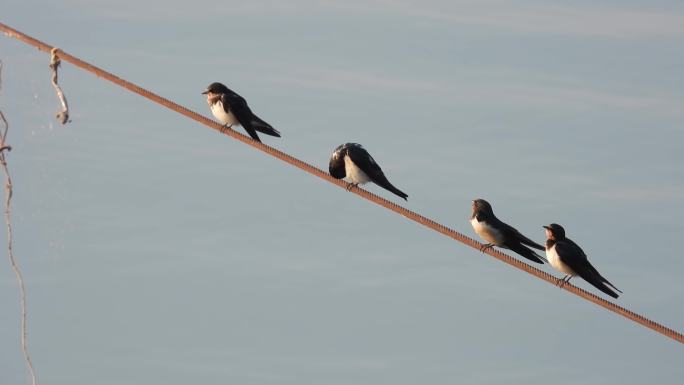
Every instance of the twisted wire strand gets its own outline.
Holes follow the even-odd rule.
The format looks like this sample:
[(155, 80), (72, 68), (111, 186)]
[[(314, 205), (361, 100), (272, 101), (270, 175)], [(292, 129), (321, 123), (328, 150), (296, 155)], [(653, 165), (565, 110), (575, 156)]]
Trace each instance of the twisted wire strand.
[[(13, 235), (11, 202), (13, 194), (13, 186), (5, 151), (11, 151), (11, 146), (6, 144), (6, 140), (9, 130), (9, 124), (5, 117), (4, 113), (0, 109), (0, 120), (2, 132), (0, 134), (0, 167), (5, 175), (5, 198), (4, 211), (6, 226), (8, 258), (12, 269), (15, 275), (19, 289), (20, 315), (20, 340), (21, 348), (25, 363), (28, 370), (32, 385), (37, 385), (36, 374), (30, 354), (28, 346), (27, 299), (25, 284), (21, 270), (14, 254), (13, 241)], [(0, 59), (0, 91), (2, 88), (2, 71), (4, 64)]]

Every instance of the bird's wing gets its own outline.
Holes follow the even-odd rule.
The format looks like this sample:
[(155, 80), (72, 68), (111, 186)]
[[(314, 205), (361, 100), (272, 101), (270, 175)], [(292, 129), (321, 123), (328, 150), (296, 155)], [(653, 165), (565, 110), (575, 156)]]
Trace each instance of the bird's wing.
[(358, 167), (375, 182), (377, 180), (386, 179), (382, 170), (369, 153), (364, 148), (357, 144), (348, 144), (346, 150), (347, 154), (356, 166)]
[(520, 242), (526, 245), (539, 250), (545, 250), (545, 247), (533, 241), (522, 234), (516, 230), (517, 234), (517, 236)]
[(253, 114), (246, 102), (245, 99), (236, 93), (232, 92), (222, 95), (223, 106), (227, 113), (232, 112), (240, 124), (255, 141), (260, 141), (252, 122), (253, 122)]
[(499, 221), (500, 223), (500, 227), (504, 233), (504, 236), (508, 238), (517, 240), (521, 243), (540, 250), (545, 250), (545, 247), (531, 240), (525, 236), (516, 229), (509, 225), (503, 222)]
[(560, 260), (573, 270), (578, 275), (586, 281), (603, 292), (617, 299), (619, 295), (604, 284), (604, 280), (595, 268), (591, 265), (582, 249), (576, 244), (570, 240), (556, 241), (555, 248)]
[(357, 144), (355, 145), (350, 145), (347, 149), (347, 154), (356, 166), (364, 172), (373, 182), (382, 187), (406, 200), (408, 195), (398, 189), (390, 183), (377, 163), (372, 157), (364, 148)]
[(615, 290), (620, 293), (622, 293), (622, 291), (615, 286), (598, 272), (593, 266), (594, 265), (590, 265), (592, 271), (601, 281), (602, 282), (613, 288)]
[(220, 99), (222, 103), (224, 111), (227, 113), (230, 113), (235, 105), (237, 105), (237, 102), (231, 94), (225, 94), (225, 93), (220, 95)]
[(593, 265), (590, 264), (586, 255), (579, 246), (578, 246), (571, 240), (566, 238), (565, 241), (575, 246), (582, 252), (582, 256), (587, 260), (588, 268), (590, 269), (591, 273), (595, 275), (597, 277), (604, 283), (608, 285), (614, 289), (618, 292), (622, 293), (622, 291), (616, 287), (598, 272)]
[(258, 117), (254, 114), (252, 114), (252, 119), (251, 123), (255, 130), (272, 136), (279, 137), (281, 136), (279, 131), (274, 128), (268, 123)]
[(537, 254), (533, 250), (518, 242), (506, 246), (511, 250), (520, 255), (534, 262), (542, 264), (546, 261), (545, 258)]

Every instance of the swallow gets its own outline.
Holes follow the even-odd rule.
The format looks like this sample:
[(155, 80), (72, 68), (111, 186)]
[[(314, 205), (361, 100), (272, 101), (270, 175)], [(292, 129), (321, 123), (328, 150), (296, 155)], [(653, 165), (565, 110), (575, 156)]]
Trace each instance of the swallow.
[(210, 84), (202, 94), (206, 94), (208, 104), (214, 117), (224, 124), (224, 128), (232, 128), (233, 125), (237, 124), (243, 127), (252, 138), (258, 142), (262, 142), (256, 133), (258, 131), (271, 136), (280, 137), (280, 133), (269, 124), (258, 117), (252, 112), (244, 98), (220, 83), (216, 82)]
[(398, 189), (389, 182), (380, 167), (372, 157), (360, 144), (354, 143), (348, 143), (338, 146), (333, 152), (329, 162), (329, 172), (334, 178), (339, 179), (348, 178), (351, 182), (347, 190), (370, 181), (406, 200), (408, 195)]
[(605, 278), (592, 266), (583, 250), (575, 243), (570, 239), (565, 236), (565, 231), (563, 227), (555, 223), (542, 227), (546, 229), (547, 242), (546, 240), (546, 255), (550, 265), (566, 275), (562, 278), (558, 279), (559, 288), (569, 282), (572, 277), (578, 275), (592, 285), (606, 294), (614, 298), (618, 298), (618, 294), (614, 292), (611, 288), (621, 293), (623, 293)]
[(531, 249), (529, 247), (541, 250), (546, 249), (541, 245), (536, 243), (523, 235), (517, 230), (509, 225), (499, 220), (494, 214), (491, 205), (486, 201), (482, 199), (476, 199), (472, 201), (472, 214), (470, 222), (476, 233), (483, 239), (488, 242), (482, 246), (480, 250), (484, 252), (485, 250), (496, 246), (509, 249), (522, 256), (536, 263), (544, 263), (544, 259)]

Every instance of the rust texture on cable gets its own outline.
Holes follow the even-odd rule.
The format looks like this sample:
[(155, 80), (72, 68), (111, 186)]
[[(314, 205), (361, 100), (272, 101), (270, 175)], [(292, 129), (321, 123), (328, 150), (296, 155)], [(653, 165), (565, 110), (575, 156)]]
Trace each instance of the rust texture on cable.
[[(336, 179), (320, 169), (265, 144), (254, 141), (250, 138), (232, 129), (223, 129), (222, 125), (208, 118), (112, 74), (58, 49), (56, 53), (63, 60), (103, 78), (220, 132), (329, 182), (346, 189), (349, 183)], [(483, 244), (439, 223), (387, 200), (361, 188), (355, 187), (350, 191), (357, 195), (473, 248), (479, 250)], [(684, 335), (674, 330), (571, 284), (565, 284), (563, 289), (609, 310), (677, 341), (684, 344)], [(557, 287), (557, 278), (545, 272), (497, 250), (487, 249), (486, 254), (550, 283)], [(7, 35), (37, 48), (42, 51), (51, 52), (53, 47), (0, 23), (0, 29)]]

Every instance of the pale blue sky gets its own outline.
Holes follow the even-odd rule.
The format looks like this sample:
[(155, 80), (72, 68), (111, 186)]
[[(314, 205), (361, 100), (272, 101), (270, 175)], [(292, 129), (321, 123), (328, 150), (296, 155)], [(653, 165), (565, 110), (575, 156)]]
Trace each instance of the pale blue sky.
[[(12, 125), (10, 161), (15, 183), (15, 249), (29, 288), (30, 346), (41, 384), (210, 383), (267, 384), (640, 384), (678, 384), (684, 376), (683, 346), (360, 199), (65, 63), (59, 78), (69, 100), (73, 122), (62, 127), (52, 118), (59, 106), (49, 81), (48, 55), (0, 35), (0, 58), (4, 63), (0, 106)], [(468, 220), (472, 198), (488, 198), (499, 216), (541, 243), (544, 223), (560, 222), (605, 276), (625, 293), (616, 302), (676, 329), (684, 330), (681, 236), (684, 231), (684, 127), (684, 5), (679, 1), (339, 1), (65, 1), (0, 0), (0, 21), (209, 116), (202, 90), (212, 81), (222, 81), (246, 98), (256, 113), (283, 133), (282, 139), (265, 137), (263, 141), (324, 169), (334, 147), (349, 140), (365, 144), (396, 186), (410, 194), (407, 206), (473, 237)], [(0, 263), (0, 379), (3, 384), (23, 384), (26, 374), (19, 350), (17, 288), (10, 266)], [(370, 185), (368, 189), (401, 203), (386, 191)]]

